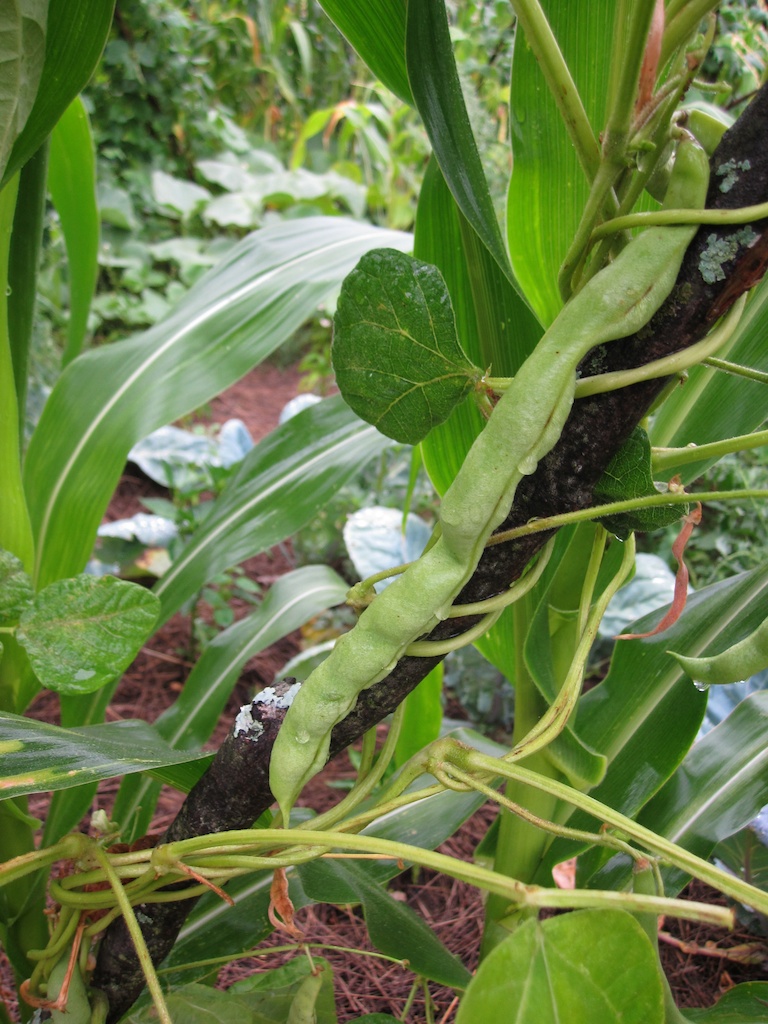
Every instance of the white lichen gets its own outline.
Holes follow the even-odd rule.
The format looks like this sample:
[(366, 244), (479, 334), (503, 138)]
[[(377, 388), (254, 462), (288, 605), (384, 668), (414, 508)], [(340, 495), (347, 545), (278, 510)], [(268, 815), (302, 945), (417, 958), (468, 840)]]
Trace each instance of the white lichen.
[(242, 706), (235, 720), (234, 733), (236, 737), (242, 734), (246, 734), (251, 740), (257, 740), (264, 730), (263, 726), (260, 722), (256, 721), (253, 717), (251, 704)]
[(294, 682), (286, 692), (282, 694), (278, 694), (274, 687), (266, 687), (255, 696), (254, 703), (260, 703), (270, 705), (280, 709), (287, 709), (292, 703), (301, 686), (300, 682)]

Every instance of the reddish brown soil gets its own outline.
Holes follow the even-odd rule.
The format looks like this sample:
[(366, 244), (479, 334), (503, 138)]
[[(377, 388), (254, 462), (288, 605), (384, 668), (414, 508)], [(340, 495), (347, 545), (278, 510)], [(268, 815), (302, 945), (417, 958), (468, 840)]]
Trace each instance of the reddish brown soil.
[[(372, 949), (359, 908), (318, 905), (303, 909), (296, 918), (308, 941), (360, 950), (356, 954), (327, 950), (321, 952), (333, 965), (339, 1024), (366, 1013), (387, 1012), (401, 1019), (415, 980), (407, 969), (364, 955)], [(748, 933), (716, 934), (690, 923), (670, 921), (664, 928), (686, 948), (662, 942), (662, 958), (680, 1006), (710, 1006), (722, 991), (744, 980), (765, 980), (768, 950), (763, 943), (761, 963), (747, 966), (728, 959), (727, 950), (742, 943), (755, 944), (756, 938)], [(109, 719), (137, 717), (152, 721), (176, 698), (190, 669), (188, 620), (178, 614), (144, 647), (122, 681), (109, 710)], [(440, 938), (471, 970), (475, 970), (483, 917), (483, 899), (476, 889), (424, 869), (417, 874), (407, 873), (393, 882), (391, 892), (421, 914)], [(205, 417), (218, 423), (235, 416), (243, 419), (256, 441), (275, 426), (282, 406), (297, 392), (298, 373), (263, 365), (210, 405)], [(298, 637), (290, 637), (248, 663), (223, 719), (218, 738), (228, 730), (232, 711), (273, 678), (274, 674), (298, 648)], [(428, 1017), (423, 988), (419, 988), (407, 1014), (408, 1024), (420, 1024), (428, 1020), (447, 1024), (456, 1016), (452, 992), (429, 985), (434, 1011)], [(161, 491), (139, 474), (128, 470), (109, 509), (111, 519), (137, 512), (140, 498)], [(469, 859), (494, 817), (494, 809), (486, 806), (440, 849), (463, 859)], [(347, 757), (339, 758), (310, 788), (306, 798), (318, 811), (339, 800), (339, 792), (326, 782), (354, 776)], [(289, 549), (282, 548), (250, 560), (246, 571), (264, 587), (292, 566)], [(289, 957), (277, 953), (267, 959), (245, 959), (227, 966), (219, 976), (224, 987), (239, 977), (280, 964)], [(152, 831), (161, 830), (169, 823), (179, 802), (178, 793), (165, 793)], [(56, 721), (55, 698), (41, 698), (32, 709), (33, 715)], [(99, 803), (108, 807), (118, 780), (100, 788)], [(720, 898), (697, 884), (693, 894), (696, 899)], [(283, 945), (283, 937), (277, 935), (264, 946)]]

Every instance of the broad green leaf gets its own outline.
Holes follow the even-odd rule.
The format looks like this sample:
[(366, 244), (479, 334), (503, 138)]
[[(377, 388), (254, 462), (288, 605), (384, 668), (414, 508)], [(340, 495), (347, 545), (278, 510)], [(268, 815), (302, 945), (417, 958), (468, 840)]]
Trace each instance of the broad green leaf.
[(0, 547), (17, 555), (27, 570), (31, 571), (32, 547), (31, 525), (24, 495), (20, 460), (21, 442), (19, 406), (16, 393), (11, 343), (8, 334), (8, 308), (7, 285), (9, 274), (10, 244), (18, 182), (15, 178), (0, 194)]
[[(548, 706), (554, 703), (579, 642), (579, 607), (582, 585), (592, 553), (595, 530), (594, 524), (583, 524), (578, 527), (560, 531), (552, 554), (541, 578), (526, 600), (526, 605), (532, 609), (524, 624), (518, 623), (518, 629), (527, 626), (523, 654), (530, 681), (538, 690)], [(605, 774), (607, 761), (603, 754), (579, 738), (570, 723), (547, 748), (546, 755), (575, 788), (584, 789), (598, 784)], [(595, 589), (595, 601), (617, 569), (622, 556), (621, 545), (614, 545), (604, 556), (602, 569), (607, 566), (614, 571), (602, 572)], [(524, 605), (517, 614), (523, 615)], [(506, 671), (515, 666), (510, 662)]]
[(16, 638), (24, 647), (37, 677), (44, 686), (65, 694), (90, 693), (116, 678), (125, 670), (154, 628), (159, 610), (159, 600), (143, 587), (109, 576), (99, 577), (83, 575), (52, 583), (37, 595), (32, 605), (22, 614)]
[(0, 63), (2, 67), (0, 78), (0, 172), (5, 171), (13, 145), (24, 127), (33, 105), (42, 73), (46, 42), (47, 0), (5, 0), (0, 7)]
[(453, 53), (444, 0), (408, 0), (406, 39), (406, 57), (409, 79), (415, 102), (423, 120), (443, 175), (461, 211), (512, 286), (519, 290), (502, 238), (487, 182), (466, 109)]
[(49, 398), (28, 449), (25, 465), (25, 482), (37, 543), (37, 586), (81, 571), (90, 553), (96, 529), (117, 482), (131, 446), (152, 431), (194, 409), (233, 383), (290, 336), (370, 247), (383, 244), (409, 249), (410, 236), (337, 218), (316, 217), (284, 222), (248, 236), (196, 285), (167, 319), (129, 340), (82, 354), (66, 368)]
[[(570, 664), (578, 639), (575, 631), (578, 627), (577, 610), (560, 607), (555, 596), (547, 594), (556, 568), (562, 564), (562, 555), (567, 552), (564, 544), (559, 552), (553, 554), (548, 567), (554, 571), (546, 574), (528, 598), (539, 602), (528, 619), (523, 652), (528, 679), (527, 685), (535, 687), (544, 700), (543, 707), (553, 704), (564, 680), (563, 665)], [(578, 736), (572, 725), (568, 723), (563, 731), (547, 746), (545, 756), (567, 779), (570, 784), (579, 789), (591, 788), (601, 782), (606, 772), (607, 760), (601, 752)], [(510, 652), (507, 663), (496, 663), (500, 670), (514, 673), (515, 666)], [(581, 589), (574, 589), (571, 596), (577, 599)], [(559, 674), (555, 666), (555, 659), (559, 667)]]
[(513, 1024), (618, 1024), (663, 1024), (665, 1019), (662, 985), (655, 951), (640, 925), (629, 913), (612, 910), (584, 910), (542, 921), (528, 920), (492, 951), (481, 963), (461, 1003), (456, 1020), (457, 1024), (476, 1024), (481, 1021), (503, 1021)]
[(152, 196), (159, 205), (176, 214), (185, 220), (203, 207), (212, 197), (208, 189), (188, 180), (175, 177), (161, 170), (155, 170), (152, 174)]
[(749, 982), (738, 985), (724, 993), (713, 1007), (706, 1009), (685, 1009), (685, 1018), (698, 1024), (765, 1024), (768, 1020), (768, 982)]
[(43, 233), (47, 192), (46, 187), (48, 148), (44, 143), (19, 172), (18, 187), (10, 246), (8, 274), (8, 330), (18, 411), (19, 433), (22, 438), (25, 434), (30, 352), (33, 333), (35, 308), (37, 299), (37, 277)]
[[(753, 820), (768, 800), (768, 752), (764, 741), (768, 722), (768, 691), (760, 691), (750, 695), (719, 725), (697, 741), (679, 768), (637, 817), (639, 822), (706, 860), (718, 842), (743, 828)], [(631, 878), (631, 870), (622, 858), (614, 858), (588, 879), (590, 887), (621, 888)], [(666, 893), (676, 895), (690, 879), (679, 869), (667, 868), (663, 870)], [(591, 859), (585, 862), (583, 875), (587, 877), (595, 862)]]
[[(435, 159), (431, 157), (419, 197), (414, 238), (414, 255), (438, 267), (446, 283), (452, 302), (460, 344), (471, 360), (478, 365), (485, 366), (488, 362), (483, 350), (484, 339), (480, 335), (471, 277), (464, 252), (461, 227), (461, 214)], [(473, 441), (483, 428), (484, 422), (478, 406), (473, 402), (464, 402), (456, 407), (446, 421), (435, 428), (421, 444), (425, 466), (438, 493), (444, 494), (458, 471)]]
[[(113, 0), (49, 0), (45, 39), (44, 62), (34, 103), (21, 133), (16, 140), (2, 179), (2, 186), (40, 148), (65, 110), (87, 84), (98, 62), (111, 25), (114, 6)], [(42, 7), (41, 0), (32, 0), (29, 6)], [(6, 8), (14, 5), (6, 2)], [(42, 63), (42, 51), (38, 57)]]
[(23, 611), (31, 604), (33, 597), (33, 590), (31, 580), (25, 571), (19, 559), (9, 552), (0, 549), (0, 626), (7, 626), (17, 623)]
[[(580, 738), (607, 756), (609, 764), (605, 779), (590, 795), (634, 818), (679, 766), (695, 740), (706, 706), (706, 694), (697, 690), (667, 650), (680, 645), (696, 654), (719, 637), (724, 643), (743, 636), (743, 631), (760, 620), (768, 590), (768, 568), (733, 577), (690, 596), (685, 611), (676, 624), (663, 633), (647, 639), (617, 642), (607, 679), (581, 698), (576, 730)], [(549, 851), (541, 878), (546, 878), (549, 868), (572, 854), (573, 845), (556, 839)], [(605, 858), (601, 851), (579, 858), (585, 878), (593, 872)], [(657, 623), (660, 611), (641, 618), (632, 630), (643, 632)], [(594, 827), (594, 819), (577, 813), (568, 822), (575, 827)]]
[[(637, 427), (609, 464), (595, 487), (594, 503), (599, 504), (632, 499), (660, 493), (653, 480), (651, 473), (651, 449), (647, 433), (641, 427)], [(632, 532), (647, 532), (666, 527), (676, 522), (686, 513), (688, 506), (676, 505), (665, 508), (661, 507), (638, 510), (600, 518), (600, 522), (611, 532), (622, 540), (626, 540)]]
[[(197, 748), (208, 741), (247, 660), (295, 629), (326, 608), (344, 602), (348, 586), (330, 567), (309, 566), (283, 576), (275, 582), (255, 611), (221, 633), (208, 645), (187, 679), (179, 699), (154, 723), (158, 733), (169, 745), (183, 749)], [(160, 787), (148, 779), (126, 780), (117, 797), (114, 814), (123, 826), (125, 836), (142, 835), (149, 825)]]
[(405, 62), (405, 33), (407, 0), (368, 0), (364, 6), (355, 0), (320, 0), (322, 7), (378, 79), (405, 103), (413, 104)]
[[(232, 996), (227, 992), (202, 984), (192, 983), (168, 991), (165, 995), (166, 1005), (173, 1021), (182, 1021), (186, 1024), (257, 1024), (257, 1020), (244, 1001)], [(124, 1024), (153, 1024), (157, 1019), (157, 1013), (153, 1005), (148, 1005), (140, 1009), (136, 1009), (123, 1018)]]
[(746, 878), (753, 885), (768, 893), (768, 845), (764, 842), (765, 834), (755, 828), (752, 821), (749, 825), (719, 842), (712, 853), (712, 858), (724, 865), (727, 870), (739, 877)]
[[(655, 416), (650, 429), (651, 442), (654, 446), (679, 447), (712, 442), (745, 434), (758, 429), (768, 416), (768, 390), (763, 384), (701, 366), (691, 369), (684, 385), (675, 389)], [(768, 277), (756, 286), (727, 351), (717, 353), (730, 361), (764, 371), (768, 370), (768, 346), (764, 343), (768, 326)], [(664, 474), (679, 473), (684, 484), (693, 481), (715, 462), (717, 458), (706, 461), (668, 466)]]
[(358, 419), (338, 395), (309, 407), (274, 430), (249, 452), (221, 493), (208, 517), (153, 590), (162, 602), (161, 623), (165, 621), (217, 573), (279, 543), (308, 523), (348, 480), (391, 443), (374, 429)]
[[(641, 813), (639, 821), (699, 856), (707, 858), (717, 842), (745, 827), (768, 801), (768, 750), (765, 739), (768, 728), (768, 691), (758, 691), (747, 698), (722, 722), (697, 742), (679, 768)], [(665, 872), (665, 884), (668, 890), (679, 891), (688, 879), (679, 872)]]
[(343, 283), (336, 310), (332, 354), (336, 380), (343, 397), (355, 412), (387, 435), (403, 443), (416, 444), (448, 417), (455, 406), (465, 399), (481, 379), (482, 374), (468, 359), (459, 344), (449, 293), (438, 269), (394, 250), (379, 249), (365, 255)]
[(397, 767), (401, 766), (413, 755), (439, 737), (443, 715), (442, 701), (443, 667), (441, 662), (431, 671), (405, 699), (405, 708), (401, 731), (396, 747), (394, 760)]
[(67, 729), (0, 711), (0, 749), (3, 755), (3, 773), (0, 777), (0, 794), (5, 798), (27, 794), (65, 789), (130, 773), (162, 769), (201, 759), (209, 760), (211, 756), (198, 752), (175, 751), (159, 738), (153, 727), (141, 721), (130, 720), (96, 726)]
[[(312, 982), (313, 968), (307, 957), (299, 952), (296, 957), (284, 966), (255, 974), (236, 982), (229, 988), (229, 992), (243, 1002), (254, 1014), (255, 1024), (279, 1024), (295, 1020), (297, 1024), (313, 1021), (317, 1024), (337, 1024), (335, 1006), (332, 965), (321, 957), (313, 957), (315, 972), (319, 971), (321, 975)], [(301, 1008), (303, 1015), (297, 1013)]]
[[(186, 984), (170, 989), (165, 998), (172, 1019), (187, 1024), (283, 1024), (296, 1018), (297, 1023), (313, 1020), (320, 1024), (336, 1024), (333, 984), (333, 971), (331, 965), (321, 957), (313, 957), (315, 968), (320, 971), (318, 991), (313, 993), (314, 1002), (310, 1002), (308, 1016), (294, 1018), (289, 1016), (295, 999), (312, 975), (312, 964), (306, 956), (299, 954), (285, 966), (264, 970), (235, 982), (225, 991), (196, 983)], [(150, 1024), (158, 1018), (153, 1006), (147, 1005), (123, 1018), (125, 1024)]]
[(398, 1024), (398, 1019), (386, 1013), (373, 1013), (357, 1017), (351, 1020), (348, 1024)]
[[(351, 888), (363, 908), (367, 927), (371, 940), (379, 951), (399, 959), (407, 959), (413, 971), (440, 984), (462, 989), (467, 986), (470, 976), (468, 971), (454, 955), (449, 952), (423, 920), (408, 906), (392, 898), (378, 881), (372, 882), (364, 869), (354, 862), (327, 861), (322, 865), (326, 896), (321, 897), (326, 901), (333, 900), (333, 883), (328, 883), (329, 876), (338, 875), (342, 886)], [(298, 869), (304, 889), (308, 892), (306, 879), (311, 876), (312, 864)], [(313, 887), (317, 898), (321, 887)]]
[(59, 216), (67, 250), (69, 295), (69, 316), (64, 364), (70, 362), (81, 350), (86, 332), (89, 311), (98, 273), (99, 215), (96, 202), (95, 155), (88, 116), (81, 97), (77, 97), (63, 114), (51, 134), (48, 170), (48, 185), (53, 203)]
[[(507, 233), (512, 265), (528, 301), (546, 327), (554, 320), (562, 304), (557, 284), (557, 274), (578, 226), (590, 187), (524, 31), (518, 29), (515, 40), (510, 97), (510, 123), (513, 157), (513, 170), (507, 200)], [(617, 6), (614, 0), (572, 0), (568, 3), (542, 0), (542, 5), (580, 95), (596, 137), (605, 122), (614, 18)]]

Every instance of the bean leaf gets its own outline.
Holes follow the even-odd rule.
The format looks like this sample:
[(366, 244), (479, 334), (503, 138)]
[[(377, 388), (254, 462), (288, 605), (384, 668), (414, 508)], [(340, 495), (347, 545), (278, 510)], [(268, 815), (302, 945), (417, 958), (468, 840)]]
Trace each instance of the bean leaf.
[[(651, 473), (651, 450), (648, 435), (642, 428), (637, 427), (609, 464), (595, 488), (595, 503), (605, 503), (627, 500), (659, 494), (660, 490), (654, 482)], [(688, 505), (670, 505), (637, 509), (633, 511), (602, 517), (600, 521), (606, 528), (621, 540), (625, 540), (633, 532), (650, 532), (672, 525), (688, 512)]]
[(662, 1024), (664, 1017), (662, 987), (655, 953), (637, 921), (624, 911), (594, 909), (581, 911), (543, 921), (529, 920), (493, 949), (479, 967), (460, 1006), (456, 1024), (472, 1024), (480, 1020), (514, 1020), (515, 1024), (539, 1024), (562, 1020), (572, 1024), (588, 1024), (599, 1020), (603, 1024)]
[(403, 443), (416, 444), (448, 417), (454, 408), (475, 388), (483, 375), (466, 356), (458, 339), (450, 296), (438, 268), (391, 249), (377, 249), (366, 254), (343, 282), (335, 318), (332, 357), (337, 383), (346, 402), (359, 416), (388, 436)]
[(53, 583), (40, 592), (32, 605), (21, 616), (16, 638), (24, 647), (34, 670), (43, 685), (64, 694), (83, 694), (95, 691), (121, 674), (134, 658), (139, 648), (153, 629), (159, 612), (159, 599), (143, 587), (108, 576), (98, 578), (85, 574)]
[(21, 561), (9, 552), (0, 549), (0, 626), (8, 626), (18, 621), (22, 612), (31, 602), (33, 594), (33, 589), (31, 580), (24, 570)]

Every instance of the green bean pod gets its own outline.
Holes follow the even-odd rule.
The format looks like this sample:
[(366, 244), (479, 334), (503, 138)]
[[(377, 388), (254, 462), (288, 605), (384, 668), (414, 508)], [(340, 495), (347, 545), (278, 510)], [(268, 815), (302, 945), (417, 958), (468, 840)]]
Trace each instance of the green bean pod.
[(322, 985), (322, 970), (316, 974), (311, 973), (301, 983), (291, 1003), (290, 1009), (285, 1024), (316, 1024), (317, 1018), (315, 1007)]
[(708, 155), (712, 155), (719, 144), (725, 132), (733, 122), (733, 118), (714, 107), (710, 107), (712, 112), (693, 107), (688, 113), (687, 126)]
[(684, 670), (694, 681), (708, 685), (716, 685), (727, 684), (744, 680), (768, 668), (768, 618), (766, 618), (756, 630), (745, 638), (717, 655), (701, 658), (688, 657), (672, 652), (668, 652), (677, 660)]
[[(388, 676), (410, 644), (431, 631), (448, 613), (459, 592), (472, 575), (490, 535), (508, 516), (520, 479), (534, 472), (538, 463), (556, 444), (573, 403), (578, 363), (594, 346), (633, 334), (645, 325), (671, 291), (696, 226), (650, 227), (628, 245), (611, 264), (593, 277), (565, 306), (501, 398), (443, 499), (440, 514), (441, 533), (436, 542), (365, 609), (354, 629), (340, 638), (329, 657), (311, 674), (295, 696), (273, 748), (269, 781), (287, 826), (289, 812), (303, 785), (324, 766), (328, 756), (331, 729), (351, 712), (360, 692)], [(701, 207), (705, 201), (709, 167), (703, 151), (688, 137), (680, 144), (665, 203), (672, 207)]]

